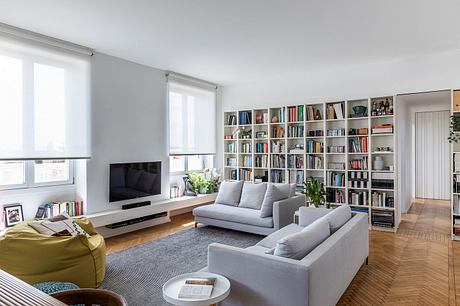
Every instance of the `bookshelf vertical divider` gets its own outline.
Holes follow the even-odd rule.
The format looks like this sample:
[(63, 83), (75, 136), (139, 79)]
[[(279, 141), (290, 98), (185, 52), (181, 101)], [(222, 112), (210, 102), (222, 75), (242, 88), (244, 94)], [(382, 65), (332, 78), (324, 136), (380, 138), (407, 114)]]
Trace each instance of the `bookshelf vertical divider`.
[[(355, 211), (368, 212), (370, 228), (378, 230), (396, 231), (400, 221), (400, 206), (398, 202), (396, 129), (395, 114), (397, 110), (395, 96), (380, 97), (352, 100), (330, 101), (313, 103), (238, 110), (224, 112), (224, 158), (223, 177), (227, 180), (244, 180), (254, 182), (268, 181), (274, 183), (296, 183), (300, 193), (304, 181), (310, 178), (322, 180), (327, 194), (327, 202), (333, 207), (348, 205)], [(334, 118), (328, 118), (328, 112), (340, 103), (343, 117), (336, 114)], [(385, 106), (383, 112), (371, 114), (374, 105), (391, 105), (393, 111), (389, 112)], [(373, 162), (376, 157), (385, 164), (385, 168), (374, 169)], [(388, 132), (374, 131), (376, 126), (385, 128), (385, 124), (393, 126)]]

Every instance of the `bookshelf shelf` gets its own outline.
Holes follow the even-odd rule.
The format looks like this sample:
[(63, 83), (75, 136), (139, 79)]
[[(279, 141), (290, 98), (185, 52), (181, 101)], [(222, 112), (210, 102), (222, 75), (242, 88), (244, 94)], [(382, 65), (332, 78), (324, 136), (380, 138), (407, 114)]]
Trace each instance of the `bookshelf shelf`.
[[(396, 231), (399, 225), (400, 215), (397, 186), (397, 154), (395, 121), (396, 107), (393, 96), (341, 101), (330, 101), (326, 102), (240, 110), (228, 112), (224, 112), (224, 135), (228, 137), (232, 135), (234, 139), (224, 139), (224, 163), (229, 159), (236, 160), (236, 166), (224, 166), (223, 175), (225, 179), (234, 180), (279, 182), (301, 184), (309, 177), (323, 181), (327, 195), (327, 202), (334, 206), (345, 205), (366, 211), (369, 216), (369, 229)], [(385, 166), (394, 166), (393, 171), (372, 170), (375, 158), (383, 159)], [(384, 125), (392, 125), (393, 133), (384, 130), (379, 134), (372, 134), (373, 128), (385, 128)], [(389, 188), (372, 188), (386, 185), (376, 181), (392, 176)], [(373, 116), (374, 112), (379, 113), (394, 113), (390, 115)], [(233, 142), (237, 152), (227, 149)], [(387, 204), (396, 208), (377, 207)], [(241, 135), (252, 138), (241, 139)], [(385, 223), (390, 217), (392, 222)], [(228, 126), (228, 122), (237, 123)], [(266, 136), (259, 139), (257, 135)], [(392, 151), (378, 151), (388, 149)]]

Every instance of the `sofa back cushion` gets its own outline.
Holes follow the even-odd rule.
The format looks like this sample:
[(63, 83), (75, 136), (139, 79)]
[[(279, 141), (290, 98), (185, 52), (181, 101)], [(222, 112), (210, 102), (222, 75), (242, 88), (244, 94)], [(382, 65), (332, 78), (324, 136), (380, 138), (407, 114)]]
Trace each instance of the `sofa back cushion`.
[(272, 216), (273, 212), (273, 203), (277, 201), (283, 200), (289, 198), (291, 191), (291, 186), (288, 184), (268, 184), (267, 190), (262, 204), (260, 216), (263, 218)]
[(243, 184), (245, 182), (241, 181), (225, 181), (221, 183), (217, 197), (215, 202), (218, 204), (221, 204), (233, 206), (238, 206), (238, 205), (240, 201)]
[(330, 226), (331, 233), (335, 232), (347, 222), (351, 219), (351, 208), (347, 205), (343, 205), (331, 211), (331, 212), (324, 216), (328, 221)]
[(301, 231), (287, 236), (278, 241), (273, 255), (289, 258), (301, 260), (303, 258), (330, 236), (330, 228), (328, 220), (323, 217), (310, 224)]
[(267, 188), (267, 183), (256, 184), (245, 182), (243, 186), (242, 191), (241, 198), (238, 206), (240, 207), (253, 209), (260, 210), (264, 199)]

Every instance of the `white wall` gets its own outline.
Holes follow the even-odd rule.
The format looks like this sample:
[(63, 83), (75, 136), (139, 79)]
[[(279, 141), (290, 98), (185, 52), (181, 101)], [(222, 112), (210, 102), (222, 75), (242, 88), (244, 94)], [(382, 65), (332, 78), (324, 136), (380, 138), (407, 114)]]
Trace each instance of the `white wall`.
[[(92, 60), (92, 158), (87, 162), (86, 173), (86, 197), (87, 213), (91, 213), (119, 208), (122, 204), (135, 202), (140, 200), (133, 200), (114, 203), (108, 203), (108, 186), (109, 164), (117, 162), (162, 161), (162, 195), (150, 197), (141, 200), (156, 200), (169, 198), (169, 169), (167, 131), (166, 82), (164, 71), (131, 62), (102, 54), (95, 54)], [(84, 188), (78, 188), (77, 193), (85, 192)]]

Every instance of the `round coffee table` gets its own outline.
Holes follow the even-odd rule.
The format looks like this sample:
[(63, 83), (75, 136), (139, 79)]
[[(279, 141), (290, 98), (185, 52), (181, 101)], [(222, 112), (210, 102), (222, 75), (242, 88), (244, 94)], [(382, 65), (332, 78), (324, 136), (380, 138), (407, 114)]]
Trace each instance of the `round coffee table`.
[[(229, 295), (230, 291), (230, 284), (229, 280), (225, 277), (217, 274), (205, 272), (196, 272), (184, 274), (174, 277), (166, 282), (163, 286), (163, 298), (168, 302), (174, 305), (187, 306), (208, 306), (219, 302), (225, 299)], [(178, 297), (179, 292), (181, 288), (185, 283), (185, 280), (191, 278), (200, 278), (204, 278), (211, 277), (216, 279), (212, 293), (210, 297), (206, 299), (182, 299)]]

